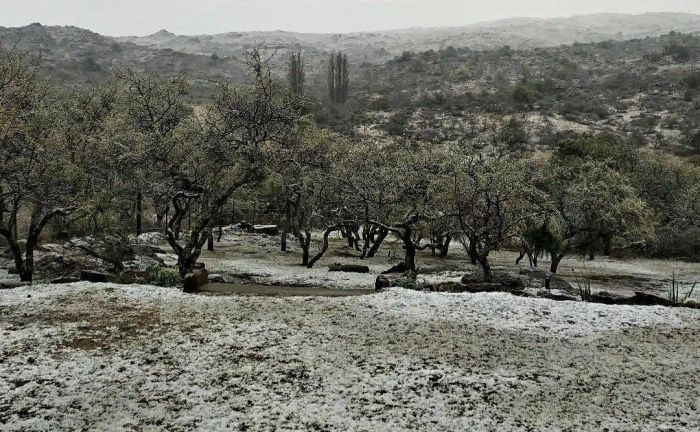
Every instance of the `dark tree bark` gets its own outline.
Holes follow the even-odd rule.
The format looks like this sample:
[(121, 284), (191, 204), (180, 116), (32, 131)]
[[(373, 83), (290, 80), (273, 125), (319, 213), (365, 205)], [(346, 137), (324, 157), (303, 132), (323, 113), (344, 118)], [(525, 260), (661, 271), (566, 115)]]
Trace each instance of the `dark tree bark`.
[(390, 232), (386, 228), (380, 227), (373, 227), (370, 231), (367, 238), (365, 242), (365, 246), (362, 258), (371, 258), (375, 257), (379, 250), (383, 242), (386, 238)]
[(488, 254), (479, 254), (478, 260), (478, 264), (481, 266), (484, 278), (485, 281), (490, 282), (492, 279), (492, 273), (490, 263), (488, 259)]
[(407, 272), (415, 272), (416, 270), (415, 258), (417, 249), (415, 240), (413, 238), (413, 225), (422, 219), (422, 217), (418, 215), (412, 215), (405, 220), (405, 221), (395, 224), (395, 226), (388, 226), (375, 221), (368, 221), (368, 223), (373, 224), (395, 235), (402, 241), (405, 255), (404, 262)]
[(138, 191), (136, 198), (136, 236), (142, 235), (143, 231), (143, 218), (142, 203), (143, 199), (142, 192)]
[(474, 240), (470, 239), (469, 238), (468, 256), (470, 257), (471, 263), (472, 265), (476, 265), (478, 262), (477, 244)]
[(210, 231), (207, 238), (207, 250), (210, 251), (214, 251), (214, 237), (212, 232)]
[(297, 238), (300, 246), (302, 250), (302, 261), (301, 265), (309, 267), (309, 252), (311, 241), (311, 233), (308, 229), (303, 232), (299, 230), (296, 230), (295, 235)]
[(32, 213), (28, 230), (25, 249), (23, 254), (18, 240), (17, 229), (17, 214), (19, 211), (19, 203), (13, 207), (9, 217), (8, 225), (0, 224), (0, 235), (6, 238), (10, 248), (20, 280), (26, 282), (32, 282), (34, 269), (34, 251), (38, 244), (40, 235), (47, 224), (55, 217), (61, 215), (66, 215), (75, 208), (57, 208), (49, 211), (45, 211), (35, 208)]
[(329, 246), (329, 235), (333, 232), (342, 228), (339, 226), (334, 226), (326, 228), (324, 232), (323, 237), (323, 241), (322, 246), (318, 253), (309, 259), (307, 265), (308, 268), (312, 268), (316, 262), (320, 260), (327, 250)]
[(287, 199), (285, 205), (285, 213), (280, 236), (280, 249), (283, 253), (287, 251), (287, 241), (289, 230), (291, 214), (291, 203), (289, 199)]
[(556, 274), (558, 270), (558, 267), (560, 263), (564, 256), (563, 254), (558, 254), (555, 253), (551, 254), (551, 259), (550, 272), (554, 274)]
[(415, 244), (412, 238), (410, 229), (406, 229), (406, 233), (402, 236), (402, 240), (404, 244), (405, 253), (405, 257), (404, 261), (407, 271), (416, 272), (415, 256), (416, 258), (416, 249)]

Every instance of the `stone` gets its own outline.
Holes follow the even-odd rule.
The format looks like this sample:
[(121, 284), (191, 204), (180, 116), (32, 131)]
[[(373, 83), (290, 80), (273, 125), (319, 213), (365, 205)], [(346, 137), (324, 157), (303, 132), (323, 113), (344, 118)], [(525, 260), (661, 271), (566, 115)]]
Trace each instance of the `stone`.
[(519, 274), (525, 276), (532, 278), (532, 279), (545, 280), (547, 276), (547, 272), (544, 270), (539, 269), (535, 268), (522, 268), (519, 270)]
[(378, 291), (388, 288), (392, 286), (392, 282), (391, 281), (387, 276), (383, 275), (379, 275), (376, 279), (375, 284), (375, 290)]
[(469, 283), (463, 283), (464, 288), (464, 292), (474, 293), (489, 292), (499, 292), (503, 291), (503, 287), (500, 283), (488, 282), (471, 282)]
[(589, 302), (596, 303), (612, 305), (618, 305), (631, 304), (631, 298), (611, 293), (605, 291), (601, 291), (596, 293), (592, 293)]
[(69, 277), (59, 277), (51, 280), (51, 284), (66, 284), (79, 282), (81, 280), (77, 277), (71, 277), (67, 276)]
[(249, 232), (255, 234), (262, 234), (266, 235), (273, 236), (279, 235), (279, 227), (276, 225), (253, 225)]
[(635, 296), (631, 299), (634, 305), (638, 305), (647, 306), (672, 306), (675, 304), (669, 299), (652, 294), (641, 292), (635, 292)]
[(406, 271), (406, 267), (405, 262), (400, 262), (400, 263), (381, 273), (384, 275), (398, 273), (405, 273)]
[(699, 301), (696, 299), (687, 299), (683, 304), (684, 307), (695, 308), (700, 308), (700, 301)]
[(541, 290), (537, 292), (537, 297), (557, 301), (579, 301), (580, 299), (573, 295), (566, 292), (560, 291)]
[(119, 282), (122, 284), (135, 284), (142, 280), (145, 276), (145, 272), (132, 269), (128, 269), (123, 271), (119, 276)]
[(195, 293), (200, 291), (202, 287), (203, 287), (209, 283), (208, 274), (207, 269), (196, 269), (191, 273), (187, 274), (184, 279), (184, 283), (183, 290), (186, 293)]
[(109, 274), (101, 272), (89, 270), (82, 270), (80, 273), (80, 280), (89, 282), (98, 283), (105, 283), (109, 282), (110, 276)]
[(425, 290), (433, 292), (446, 293), (462, 293), (467, 292), (468, 286), (459, 282), (449, 281), (447, 282), (443, 282), (432, 284), (426, 285), (424, 288)]
[(30, 286), (33, 284), (31, 282), (14, 280), (0, 280), (0, 289), (10, 289), (28, 286)]
[(481, 275), (475, 273), (471, 273), (463, 276), (460, 282), (465, 285), (467, 290), (466, 292), (494, 292), (498, 291), (505, 292), (519, 293), (523, 291), (525, 287), (524, 283), (519, 277), (504, 273), (493, 273), (491, 281), (485, 281)]
[(134, 256), (143, 256), (151, 258), (157, 258), (156, 254), (164, 254), (167, 252), (161, 248), (157, 246), (150, 245), (144, 244), (135, 244), (131, 246)]
[(346, 264), (335, 264), (329, 266), (329, 272), (340, 272), (361, 273), (370, 273), (369, 267), (364, 265)]
[(219, 274), (212, 274), (210, 275), (209, 276), (209, 282), (212, 283), (225, 283), (225, 279), (224, 279), (223, 275)]
[(550, 290), (558, 290), (572, 292), (576, 291), (572, 285), (562, 278), (551, 274), (550, 279)]

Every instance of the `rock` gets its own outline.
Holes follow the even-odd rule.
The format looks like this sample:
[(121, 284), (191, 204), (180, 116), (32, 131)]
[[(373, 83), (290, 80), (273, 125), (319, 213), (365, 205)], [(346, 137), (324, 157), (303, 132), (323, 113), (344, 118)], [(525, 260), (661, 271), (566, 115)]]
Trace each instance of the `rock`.
[(60, 277), (79, 277), (84, 266), (76, 257), (68, 256), (63, 253), (57, 253), (53, 252), (42, 255), (35, 260), (35, 270), (39, 272), (43, 278), (48, 279)]
[(572, 292), (577, 291), (568, 282), (560, 277), (551, 274), (550, 279), (550, 290), (556, 290)]
[(15, 280), (0, 280), (0, 289), (10, 289), (28, 286), (30, 286), (33, 284), (30, 282), (21, 281)]
[(695, 308), (700, 308), (700, 301), (699, 301), (696, 299), (687, 299), (683, 304), (684, 307)]
[(461, 282), (466, 286), (467, 290), (466, 292), (494, 292), (499, 291), (504, 292), (519, 293), (523, 291), (525, 287), (524, 283), (519, 277), (510, 275), (506, 273), (496, 273), (492, 275), (492, 280), (488, 282), (484, 280), (482, 276), (475, 273), (471, 273), (463, 276)]
[(494, 278), (494, 282), (500, 283), (504, 288), (507, 292), (518, 291), (522, 291), (525, 287), (523, 280), (518, 277), (505, 274), (506, 275), (498, 275)]
[(146, 232), (148, 233), (143, 233), (136, 238), (136, 243), (144, 245), (154, 245), (163, 244), (167, 242), (167, 240), (164, 233), (158, 232)]
[(463, 293), (468, 291), (468, 287), (464, 284), (459, 282), (450, 281), (448, 282), (444, 282), (426, 285), (424, 288), (425, 290), (433, 292), (448, 293)]
[(89, 270), (82, 270), (80, 273), (80, 280), (89, 282), (98, 283), (105, 283), (109, 282), (110, 276), (109, 274), (101, 272)]
[(655, 305), (664, 306), (672, 306), (675, 304), (670, 300), (666, 298), (651, 294), (640, 292), (635, 292), (635, 296), (631, 299), (634, 305), (638, 305), (647, 306), (657, 306)]
[(392, 282), (391, 281), (387, 276), (383, 275), (379, 275), (376, 279), (375, 284), (375, 290), (378, 291), (388, 288), (392, 286)]
[(132, 269), (128, 269), (121, 272), (119, 276), (119, 283), (124, 284), (135, 284), (144, 279), (145, 275), (145, 272), (137, 270)]
[(503, 287), (500, 283), (486, 282), (472, 282), (471, 283), (461, 284), (465, 287), (463, 292), (475, 293), (488, 292), (499, 292), (503, 291)]
[(224, 277), (220, 274), (213, 274), (209, 275), (209, 282), (212, 283), (225, 283), (225, 281)]
[(245, 221), (242, 221), (237, 224), (233, 226), (236, 227), (238, 229), (250, 232), (252, 231), (254, 225), (251, 224)]
[(273, 236), (279, 235), (279, 227), (276, 225), (253, 225), (249, 230), (250, 233), (257, 234), (261, 234)]
[(390, 274), (398, 273), (402, 273), (406, 272), (406, 267), (405, 262), (400, 262), (400, 263), (392, 267), (386, 271), (382, 272), (383, 275)]
[(566, 292), (560, 291), (541, 290), (537, 292), (537, 297), (557, 301), (579, 301), (580, 299), (573, 295)]
[(186, 293), (195, 293), (200, 291), (202, 287), (203, 287), (209, 283), (208, 274), (207, 269), (196, 269), (191, 273), (187, 274), (184, 279), (184, 283), (183, 290)]
[(620, 305), (631, 304), (631, 298), (603, 291), (595, 293), (591, 293), (590, 302), (595, 303), (605, 304), (612, 305)]
[(205, 270), (206, 268), (206, 264), (203, 262), (198, 262), (194, 264), (193, 269), (198, 270)]
[(519, 274), (534, 279), (541, 280), (545, 280), (547, 276), (547, 272), (544, 270), (539, 269), (535, 268), (522, 268), (519, 270)]
[(335, 264), (329, 266), (329, 272), (341, 272), (362, 273), (370, 273), (369, 267), (364, 265), (346, 264)]
[(51, 284), (64, 284), (75, 283), (80, 281), (80, 279), (76, 277), (59, 277), (52, 280), (51, 279)]
[(158, 254), (164, 254), (167, 252), (160, 247), (146, 244), (133, 244), (131, 246), (134, 256), (143, 256), (156, 259)]

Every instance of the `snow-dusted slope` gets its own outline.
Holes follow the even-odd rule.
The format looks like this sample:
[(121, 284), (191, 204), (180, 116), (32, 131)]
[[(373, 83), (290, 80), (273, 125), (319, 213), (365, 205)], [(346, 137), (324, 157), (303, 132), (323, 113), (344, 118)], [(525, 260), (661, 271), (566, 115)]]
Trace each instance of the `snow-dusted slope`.
[(370, 296), (346, 298), (287, 298), (187, 296), (174, 289), (135, 286), (81, 284), (42, 286), (0, 292), (0, 430), (27, 430), (461, 430), (698, 430), (700, 426), (699, 374), (700, 310), (620, 307), (519, 298), (501, 294), (459, 295), (427, 294), (396, 289)]

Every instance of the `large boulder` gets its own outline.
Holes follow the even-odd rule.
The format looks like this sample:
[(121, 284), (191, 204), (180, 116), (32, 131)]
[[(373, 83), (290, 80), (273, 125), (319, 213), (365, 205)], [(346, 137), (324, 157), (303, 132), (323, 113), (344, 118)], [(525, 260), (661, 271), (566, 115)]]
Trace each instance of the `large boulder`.
[(341, 272), (362, 273), (370, 273), (369, 267), (364, 265), (348, 264), (340, 264), (336, 263), (328, 267), (330, 272)]
[(191, 273), (187, 274), (184, 279), (184, 283), (183, 290), (186, 293), (195, 293), (200, 291), (202, 287), (210, 283), (209, 282), (208, 273), (206, 269), (196, 269)]

